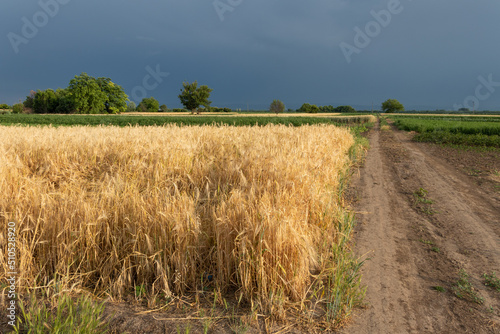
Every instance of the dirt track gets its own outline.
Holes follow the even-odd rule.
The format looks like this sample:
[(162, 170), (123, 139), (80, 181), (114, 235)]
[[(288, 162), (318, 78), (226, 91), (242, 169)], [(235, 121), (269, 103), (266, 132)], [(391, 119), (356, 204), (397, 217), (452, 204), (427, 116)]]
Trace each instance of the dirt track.
[[(370, 135), (371, 147), (364, 166), (355, 180), (356, 209), (359, 222), (354, 240), (357, 254), (369, 257), (363, 268), (363, 281), (367, 288), (366, 301), (368, 308), (354, 312), (353, 322), (342, 332), (347, 334), (364, 333), (500, 333), (500, 293), (484, 285), (483, 274), (495, 271), (500, 275), (500, 193), (485, 186), (478, 186), (478, 180), (471, 177), (447, 162), (439, 147), (411, 142), (410, 135), (394, 130), (380, 131), (378, 125)], [(456, 297), (453, 288), (458, 280), (460, 268), (470, 275), (469, 280), (485, 303), (479, 304)], [(417, 201), (415, 195), (421, 189), (428, 191), (426, 198), (433, 200), (432, 204)], [(447, 290), (441, 293), (432, 287), (442, 287)]]

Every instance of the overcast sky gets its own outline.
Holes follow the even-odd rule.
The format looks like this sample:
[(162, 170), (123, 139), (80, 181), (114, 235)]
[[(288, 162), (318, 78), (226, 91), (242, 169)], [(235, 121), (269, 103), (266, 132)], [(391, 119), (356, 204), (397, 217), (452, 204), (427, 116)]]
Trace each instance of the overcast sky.
[(153, 96), (170, 108), (180, 107), (178, 96), (183, 81), (197, 81), (212, 88), (212, 106), (240, 108), (267, 108), (273, 99), (280, 99), (290, 108), (297, 108), (304, 102), (321, 105), (351, 105), (357, 108), (380, 108), (380, 103), (389, 98), (398, 99), (408, 109), (455, 109), (463, 105), (483, 110), (500, 110), (500, 2), (496, 0), (360, 0), (356, 1), (336, 0), (204, 0), (1, 0), (0, 25), (0, 103), (13, 103), (29, 94), (29, 90), (65, 88), (74, 76), (84, 72), (96, 77), (108, 77), (121, 86), (132, 100)]

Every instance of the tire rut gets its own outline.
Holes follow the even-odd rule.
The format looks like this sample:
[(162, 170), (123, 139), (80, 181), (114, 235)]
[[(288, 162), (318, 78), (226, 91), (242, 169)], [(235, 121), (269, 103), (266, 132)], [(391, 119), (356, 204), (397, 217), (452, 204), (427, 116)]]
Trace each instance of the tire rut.
[[(359, 200), (356, 204), (358, 223), (355, 234), (355, 250), (358, 255), (368, 257), (362, 270), (362, 280), (367, 289), (366, 298), (367, 308), (355, 313), (352, 324), (341, 333), (495, 333), (500, 331), (498, 313), (487, 313), (486, 305), (491, 305), (498, 310), (500, 306), (499, 295), (484, 287), (479, 278), (483, 272), (500, 271), (499, 210), (480, 189), (475, 189), (463, 176), (458, 174), (445, 162), (431, 156), (409, 140), (407, 134), (396, 131), (380, 131), (378, 124), (370, 135), (370, 149), (359, 178), (353, 183)], [(485, 299), (485, 305), (480, 305), (459, 299), (452, 292), (460, 268), (466, 270), (471, 275), (471, 280)], [(414, 191), (425, 188), (433, 202), (434, 214), (425, 213), (414, 205)], [(432, 289), (437, 286), (446, 287), (447, 292), (441, 293)]]

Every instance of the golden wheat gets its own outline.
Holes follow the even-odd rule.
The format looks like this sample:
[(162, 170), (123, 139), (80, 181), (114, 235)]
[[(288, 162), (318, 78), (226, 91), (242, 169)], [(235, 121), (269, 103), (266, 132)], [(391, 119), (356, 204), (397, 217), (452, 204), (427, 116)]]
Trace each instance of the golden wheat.
[[(283, 126), (248, 127), (211, 126), (199, 127), (84, 127), (64, 128), (42, 127), (0, 127), (0, 245), (5, 245), (7, 221), (16, 221), (18, 231), (18, 260), (20, 289), (44, 285), (57, 276), (68, 286), (91, 290), (120, 298), (139, 285), (145, 286), (150, 294), (181, 295), (212, 286), (222, 291), (235, 291), (248, 301), (257, 302), (263, 312), (283, 311), (283, 303), (304, 301), (310, 295), (314, 274), (336, 269), (331, 253), (340, 236), (339, 221), (342, 214), (337, 193), (339, 178), (349, 164), (348, 152), (355, 140), (347, 129), (323, 125), (294, 128)], [(4, 279), (7, 268), (4, 250), (0, 256), (0, 280)]]

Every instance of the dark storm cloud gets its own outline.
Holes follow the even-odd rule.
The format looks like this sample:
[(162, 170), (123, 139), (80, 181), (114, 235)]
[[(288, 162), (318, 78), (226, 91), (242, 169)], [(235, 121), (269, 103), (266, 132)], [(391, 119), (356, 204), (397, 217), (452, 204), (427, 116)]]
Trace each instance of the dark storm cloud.
[[(73, 76), (83, 72), (96, 76), (106, 76), (124, 87), (129, 95), (145, 92), (171, 107), (179, 106), (177, 96), (183, 80), (196, 80), (213, 88), (213, 105), (246, 108), (247, 103), (252, 107), (265, 107), (275, 98), (281, 99), (290, 107), (296, 108), (303, 102), (322, 104), (347, 104), (369, 108), (373, 102), (377, 108), (386, 98), (397, 98), (409, 108), (425, 107), (451, 109), (454, 105), (477, 100), (481, 109), (500, 109), (500, 71), (498, 67), (499, 45), (497, 35), (500, 3), (491, 1), (446, 0), (336, 1), (263, 1), (235, 0), (205, 1), (111, 0), (107, 1), (59, 0), (26, 1), (4, 0), (0, 17), (0, 78), (0, 102), (12, 103), (24, 98), (30, 90), (65, 87)], [(158, 82), (145, 79), (156, 66), (169, 75)], [(490, 85), (476, 93), (481, 78), (490, 80)], [(37, 32), (29, 30), (31, 23)]]

